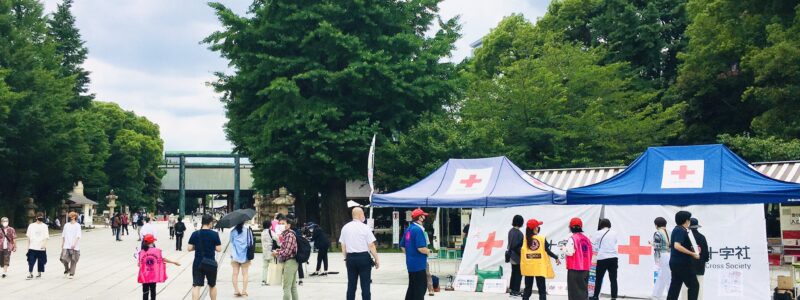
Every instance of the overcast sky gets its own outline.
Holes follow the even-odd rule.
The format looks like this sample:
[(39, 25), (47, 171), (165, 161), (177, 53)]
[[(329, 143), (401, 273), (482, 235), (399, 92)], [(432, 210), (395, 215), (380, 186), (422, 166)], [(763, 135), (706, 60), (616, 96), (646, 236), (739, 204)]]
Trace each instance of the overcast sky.
[[(223, 107), (217, 96), (205, 83), (213, 80), (213, 72), (226, 70), (226, 61), (198, 42), (221, 26), (205, 1), (191, 0), (141, 0), (133, 1), (79, 0), (72, 6), (78, 27), (89, 51), (84, 67), (92, 72), (90, 89), (100, 101), (116, 102), (125, 109), (146, 117), (159, 125), (166, 151), (189, 150), (227, 151), (233, 148), (222, 131), (226, 120)], [(440, 6), (442, 15), (446, 18), (461, 15), (463, 37), (457, 42), (452, 61), (460, 61), (471, 53), (470, 44), (484, 35), (504, 17), (514, 13), (521, 13), (532, 22), (543, 15), (550, 0), (446, 0)], [(251, 0), (221, 1), (238, 13), (244, 13)], [(45, 0), (46, 12), (52, 12), (61, 0)]]

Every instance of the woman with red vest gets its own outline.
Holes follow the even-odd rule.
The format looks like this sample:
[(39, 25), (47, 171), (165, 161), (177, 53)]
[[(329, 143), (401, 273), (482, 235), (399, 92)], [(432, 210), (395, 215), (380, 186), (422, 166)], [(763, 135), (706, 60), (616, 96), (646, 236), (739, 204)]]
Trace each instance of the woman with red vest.
[(568, 273), (567, 283), (568, 289), (568, 300), (584, 300), (588, 298), (588, 283), (589, 271), (591, 266), (592, 256), (592, 245), (590, 240), (582, 232), (582, 220), (578, 217), (570, 219), (569, 228), (573, 234), (568, 240), (563, 252), (566, 256), (566, 261)]
[(527, 222), (525, 238), (521, 249), (520, 262), (520, 270), (522, 275), (525, 276), (525, 286), (522, 298), (524, 300), (529, 300), (532, 293), (532, 286), (535, 277), (539, 298), (539, 300), (546, 300), (546, 278), (551, 279), (555, 277), (552, 265), (550, 261), (550, 257), (555, 258), (557, 266), (562, 263), (558, 258), (550, 249), (550, 245), (545, 236), (539, 235), (540, 227), (543, 223), (535, 219), (531, 219)]

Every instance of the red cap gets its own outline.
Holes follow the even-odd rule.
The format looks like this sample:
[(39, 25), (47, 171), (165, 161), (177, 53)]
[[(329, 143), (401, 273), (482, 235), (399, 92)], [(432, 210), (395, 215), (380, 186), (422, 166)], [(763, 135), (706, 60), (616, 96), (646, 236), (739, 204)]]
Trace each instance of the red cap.
[(143, 240), (146, 244), (150, 244), (156, 241), (156, 238), (151, 234), (146, 234), (143, 238)]
[(544, 223), (535, 219), (531, 219), (527, 221), (527, 228), (532, 229), (534, 229), (538, 227)]
[(428, 216), (429, 214), (424, 212), (422, 209), (418, 208), (414, 210), (411, 215), (412, 219), (416, 219), (420, 216)]
[(571, 219), (569, 225), (570, 228), (575, 227), (575, 226), (582, 227), (582, 220), (579, 218), (575, 217)]

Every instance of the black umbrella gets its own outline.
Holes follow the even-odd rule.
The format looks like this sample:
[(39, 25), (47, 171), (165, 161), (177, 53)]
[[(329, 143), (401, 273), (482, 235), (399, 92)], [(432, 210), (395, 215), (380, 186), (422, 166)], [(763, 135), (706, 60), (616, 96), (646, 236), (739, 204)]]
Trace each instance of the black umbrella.
[(251, 219), (255, 216), (255, 211), (252, 209), (240, 209), (229, 213), (224, 216), (217, 222), (216, 227), (219, 228), (228, 228), (233, 227), (239, 224), (247, 221)]

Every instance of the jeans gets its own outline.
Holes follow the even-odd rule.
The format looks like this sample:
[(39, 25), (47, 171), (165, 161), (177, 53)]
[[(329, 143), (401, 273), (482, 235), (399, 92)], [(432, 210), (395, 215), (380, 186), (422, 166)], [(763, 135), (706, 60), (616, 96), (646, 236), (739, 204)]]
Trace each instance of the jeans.
[(540, 300), (546, 300), (547, 290), (546, 285), (546, 281), (545, 277), (541, 276), (525, 276), (525, 285), (524, 292), (522, 296), (522, 300), (528, 300), (532, 294), (532, 286), (535, 277), (539, 299)]
[(356, 292), (358, 279), (360, 279), (361, 285), (361, 300), (371, 300), (371, 294), (370, 288), (371, 280), (372, 260), (368, 252), (363, 252), (361, 253), (348, 253), (346, 260), (347, 275), (348, 277), (346, 300), (354, 300)]
[(586, 300), (588, 297), (588, 283), (589, 271), (575, 270), (568, 270), (567, 284), (568, 286), (568, 300)]
[(519, 264), (515, 264), (511, 263), (512, 270), (509, 288), (511, 293), (515, 293), (515, 294), (520, 292), (520, 287), (522, 279), (522, 277)]
[(182, 251), (182, 244), (183, 234), (176, 234), (176, 239), (175, 237), (176, 243), (176, 250), (178, 251)]
[(597, 269), (595, 287), (594, 294), (594, 298), (598, 298), (602, 287), (604, 277), (606, 272), (608, 271), (611, 288), (611, 298), (616, 300), (618, 293), (617, 273), (618, 265), (618, 258), (607, 258), (609, 259), (597, 260)]
[(28, 250), (27, 258), (29, 273), (32, 273), (34, 264), (37, 264), (37, 271), (42, 274), (45, 270), (45, 266), (47, 262), (47, 256), (45, 250)]
[(317, 272), (320, 271), (320, 267), (324, 262), (324, 271), (327, 272), (328, 270), (328, 248), (320, 248), (322, 249), (318, 249), (317, 259), (316, 270)]
[(283, 276), (282, 280), (283, 296), (283, 300), (299, 300), (297, 288), (297, 278), (296, 274), (298, 273), (298, 262), (293, 258), (284, 262)]
[(414, 272), (408, 272), (409, 284), (405, 296), (405, 300), (420, 300), (424, 299), (427, 286), (427, 276), (425, 270)]
[(671, 280), (668, 292), (667, 300), (677, 300), (679, 296), (681, 288), (685, 283), (688, 289), (687, 294), (689, 300), (698, 300), (699, 284), (697, 277), (692, 271), (689, 264), (674, 264), (670, 263), (671, 275)]
[(142, 285), (143, 295), (143, 300), (148, 300), (148, 294), (150, 294), (150, 300), (155, 300), (156, 298), (156, 283), (145, 283)]

